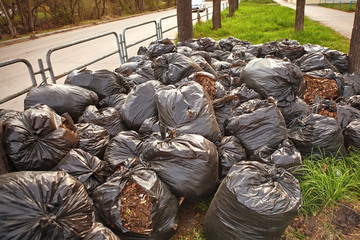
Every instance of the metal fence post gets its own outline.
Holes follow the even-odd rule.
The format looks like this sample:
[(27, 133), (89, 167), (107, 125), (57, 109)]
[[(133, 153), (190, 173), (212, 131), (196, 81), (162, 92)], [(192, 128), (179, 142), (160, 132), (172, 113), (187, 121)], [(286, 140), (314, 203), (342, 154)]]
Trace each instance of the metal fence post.
[(44, 67), (42, 59), (38, 59), (39, 70), (40, 68), (39, 73), (41, 74), (42, 80), (42, 85), (43, 83), (47, 84), (46, 74), (45, 73), (46, 69), (44, 69)]
[(206, 9), (206, 13), (207, 21), (209, 21), (209, 11), (207, 7)]

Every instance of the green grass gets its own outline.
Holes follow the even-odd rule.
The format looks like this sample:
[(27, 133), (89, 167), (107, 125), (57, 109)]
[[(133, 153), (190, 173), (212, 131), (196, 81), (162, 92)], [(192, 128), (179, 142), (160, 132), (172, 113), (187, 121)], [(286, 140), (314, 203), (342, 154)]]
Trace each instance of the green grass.
[(241, 2), (239, 8), (231, 18), (227, 17), (228, 10), (222, 11), (222, 28), (217, 30), (212, 30), (212, 21), (194, 25), (194, 38), (205, 37), (209, 37), (218, 40), (231, 36), (243, 40), (247, 40), (254, 44), (264, 43), (287, 38), (294, 40), (298, 40), (300, 44), (304, 44), (308, 43), (317, 44), (348, 53), (350, 41), (333, 30), (305, 17), (304, 26), (304, 31), (300, 32), (294, 31), (295, 15), (295, 10), (274, 4), (268, 0), (248, 0), (248, 2)]
[(307, 215), (309, 214), (316, 215), (316, 213), (328, 207), (333, 207), (341, 201), (346, 200), (351, 202), (359, 200), (360, 194), (360, 150), (354, 150), (347, 155), (341, 158), (321, 156), (319, 159), (312, 156), (304, 159), (303, 164), (304, 164), (303, 175), (300, 179), (300, 184), (303, 197), (303, 214)]
[(339, 10), (349, 12), (355, 12), (356, 8), (356, 1), (351, 4), (351, 8), (350, 5), (350, 3), (341, 3), (341, 5), (340, 6), (339, 2), (334, 2), (334, 5), (333, 3), (328, 1), (326, 4), (322, 3), (318, 4), (318, 6), (330, 8)]

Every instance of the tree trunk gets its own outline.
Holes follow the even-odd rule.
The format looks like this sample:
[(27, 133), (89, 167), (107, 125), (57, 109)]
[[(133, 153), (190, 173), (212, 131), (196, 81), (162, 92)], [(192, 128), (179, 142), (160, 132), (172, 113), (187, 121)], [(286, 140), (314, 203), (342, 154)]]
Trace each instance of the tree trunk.
[(221, 28), (221, 0), (213, 0), (213, 19), (212, 17), (213, 29), (215, 30)]
[(303, 31), (304, 27), (304, 18), (305, 4), (305, 0), (297, 0), (296, 3), (296, 9), (295, 26), (295, 31)]
[(235, 9), (236, 11), (239, 7), (239, 0), (236, 0), (235, 3)]
[(191, 0), (177, 0), (177, 14), (178, 34), (178, 41), (181, 42), (193, 38), (193, 26), (192, 17)]
[(349, 57), (349, 71), (355, 73), (360, 74), (360, 1), (358, 1), (356, 7), (354, 22), (351, 38), (350, 42)]
[(228, 17), (232, 17), (234, 14), (235, 8), (235, 4), (234, 0), (230, 0), (228, 1), (229, 5), (229, 12)]
[(26, 0), (27, 2), (28, 19), (28, 30), (29, 32), (33, 32), (34, 30), (34, 21), (31, 7), (30, 0)]
[(2, 11), (5, 16), (9, 30), (12, 38), (16, 38), (17, 37), (16, 30), (8, 14), (7, 8), (6, 10), (4, 6), (4, 5), (2, 1), (3, 0), (0, 0), (0, 7)]
[(19, 14), (23, 27), (26, 28), (26, 23), (27, 25), (26, 21), (22, 5), (21, 6), (20, 0), (16, 0), (16, 4), (19, 12)]
[(102, 9), (101, 16), (104, 16), (105, 15), (106, 7), (106, 0), (103, 0), (103, 4)]
[(135, 8), (135, 0), (131, 0), (131, 13), (134, 14), (136, 9)]

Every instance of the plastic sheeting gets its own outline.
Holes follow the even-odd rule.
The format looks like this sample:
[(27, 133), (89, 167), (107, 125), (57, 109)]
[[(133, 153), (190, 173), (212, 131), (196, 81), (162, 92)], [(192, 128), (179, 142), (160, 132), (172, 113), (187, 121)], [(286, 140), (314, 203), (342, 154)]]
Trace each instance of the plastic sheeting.
[(221, 140), (221, 134), (210, 99), (204, 92), (202, 86), (194, 82), (189, 82), (177, 88), (173, 86), (167, 86), (160, 88), (155, 95), (155, 99), (159, 115), (160, 129), (161, 127), (163, 136), (165, 135), (166, 129), (173, 130), (180, 134), (188, 133), (199, 134), (214, 142)]
[(106, 178), (112, 174), (112, 171), (107, 162), (103, 161), (96, 157), (80, 149), (73, 149), (51, 170), (58, 171), (62, 170), (74, 177), (83, 184), (88, 193), (91, 194), (95, 188), (105, 182)]
[(55, 111), (60, 115), (67, 112), (72, 118), (77, 123), (78, 119), (84, 111), (89, 105), (98, 105), (98, 97), (96, 93), (90, 90), (78, 86), (70, 85), (56, 84), (54, 85), (47, 85), (35, 87), (30, 90), (24, 101), (25, 110), (37, 104), (44, 104), (46, 105)]
[[(106, 225), (110, 227), (121, 239), (153, 239), (155, 240), (170, 239), (177, 229), (178, 221), (177, 214), (179, 205), (178, 201), (163, 182), (159, 178), (154, 171), (150, 170), (132, 159), (133, 160), (127, 162), (103, 184), (94, 190), (93, 198), (97, 212)], [(130, 231), (123, 225), (120, 212), (121, 206), (121, 202), (120, 197), (127, 181), (138, 184), (149, 196), (152, 202), (151, 215), (154, 230), (146, 235), (141, 235)]]
[(78, 138), (75, 133), (70, 130), (62, 122), (62, 118), (45, 105), (38, 105), (33, 108), (28, 109), (12, 118), (11, 118), (4, 122), (4, 140), (6, 147), (7, 153), (10, 159), (14, 164), (17, 170), (49, 170), (57, 164), (72, 148), (76, 147), (78, 142)]
[(299, 184), (296, 178), (287, 171), (256, 162), (239, 162), (231, 168), (230, 172), (223, 181), (213, 199), (206, 214), (204, 222), (204, 230), (207, 237), (210, 240), (249, 239), (247, 240), (259, 239), (274, 240), (279, 239), (293, 218), (297, 216), (302, 206), (302, 197)]
[(47, 172), (17, 172), (5, 174), (0, 176), (0, 211), (1, 215), (0, 222), (1, 227), (0, 232), (0, 238), (12, 240), (37, 239), (57, 240), (61, 239), (74, 240), (78, 240), (83, 239), (90, 230), (93, 224), (94, 214), (91, 201), (85, 189), (81, 183), (63, 171)]
[(219, 166), (216, 146), (211, 142), (200, 135), (190, 134), (186, 134), (170, 139), (152, 139), (148, 142), (145, 142), (142, 157), (149, 165), (151, 170), (155, 171), (161, 180), (168, 185), (170, 189), (176, 196), (194, 200), (198, 200), (214, 192), (217, 186), (218, 178), (218, 170)]

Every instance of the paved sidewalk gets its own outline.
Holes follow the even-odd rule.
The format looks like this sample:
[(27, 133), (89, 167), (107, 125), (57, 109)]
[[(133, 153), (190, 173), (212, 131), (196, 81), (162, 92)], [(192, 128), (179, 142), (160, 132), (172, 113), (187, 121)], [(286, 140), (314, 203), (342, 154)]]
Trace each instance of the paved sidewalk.
[[(319, 22), (326, 26), (327, 26), (333, 29), (337, 32), (346, 37), (350, 39), (352, 31), (354, 21), (354, 17), (355, 13), (350, 13), (327, 8), (314, 5), (305, 5), (305, 16), (311, 19)], [(295, 9), (296, 5), (283, 0), (273, 0), (281, 5), (289, 7)]]

